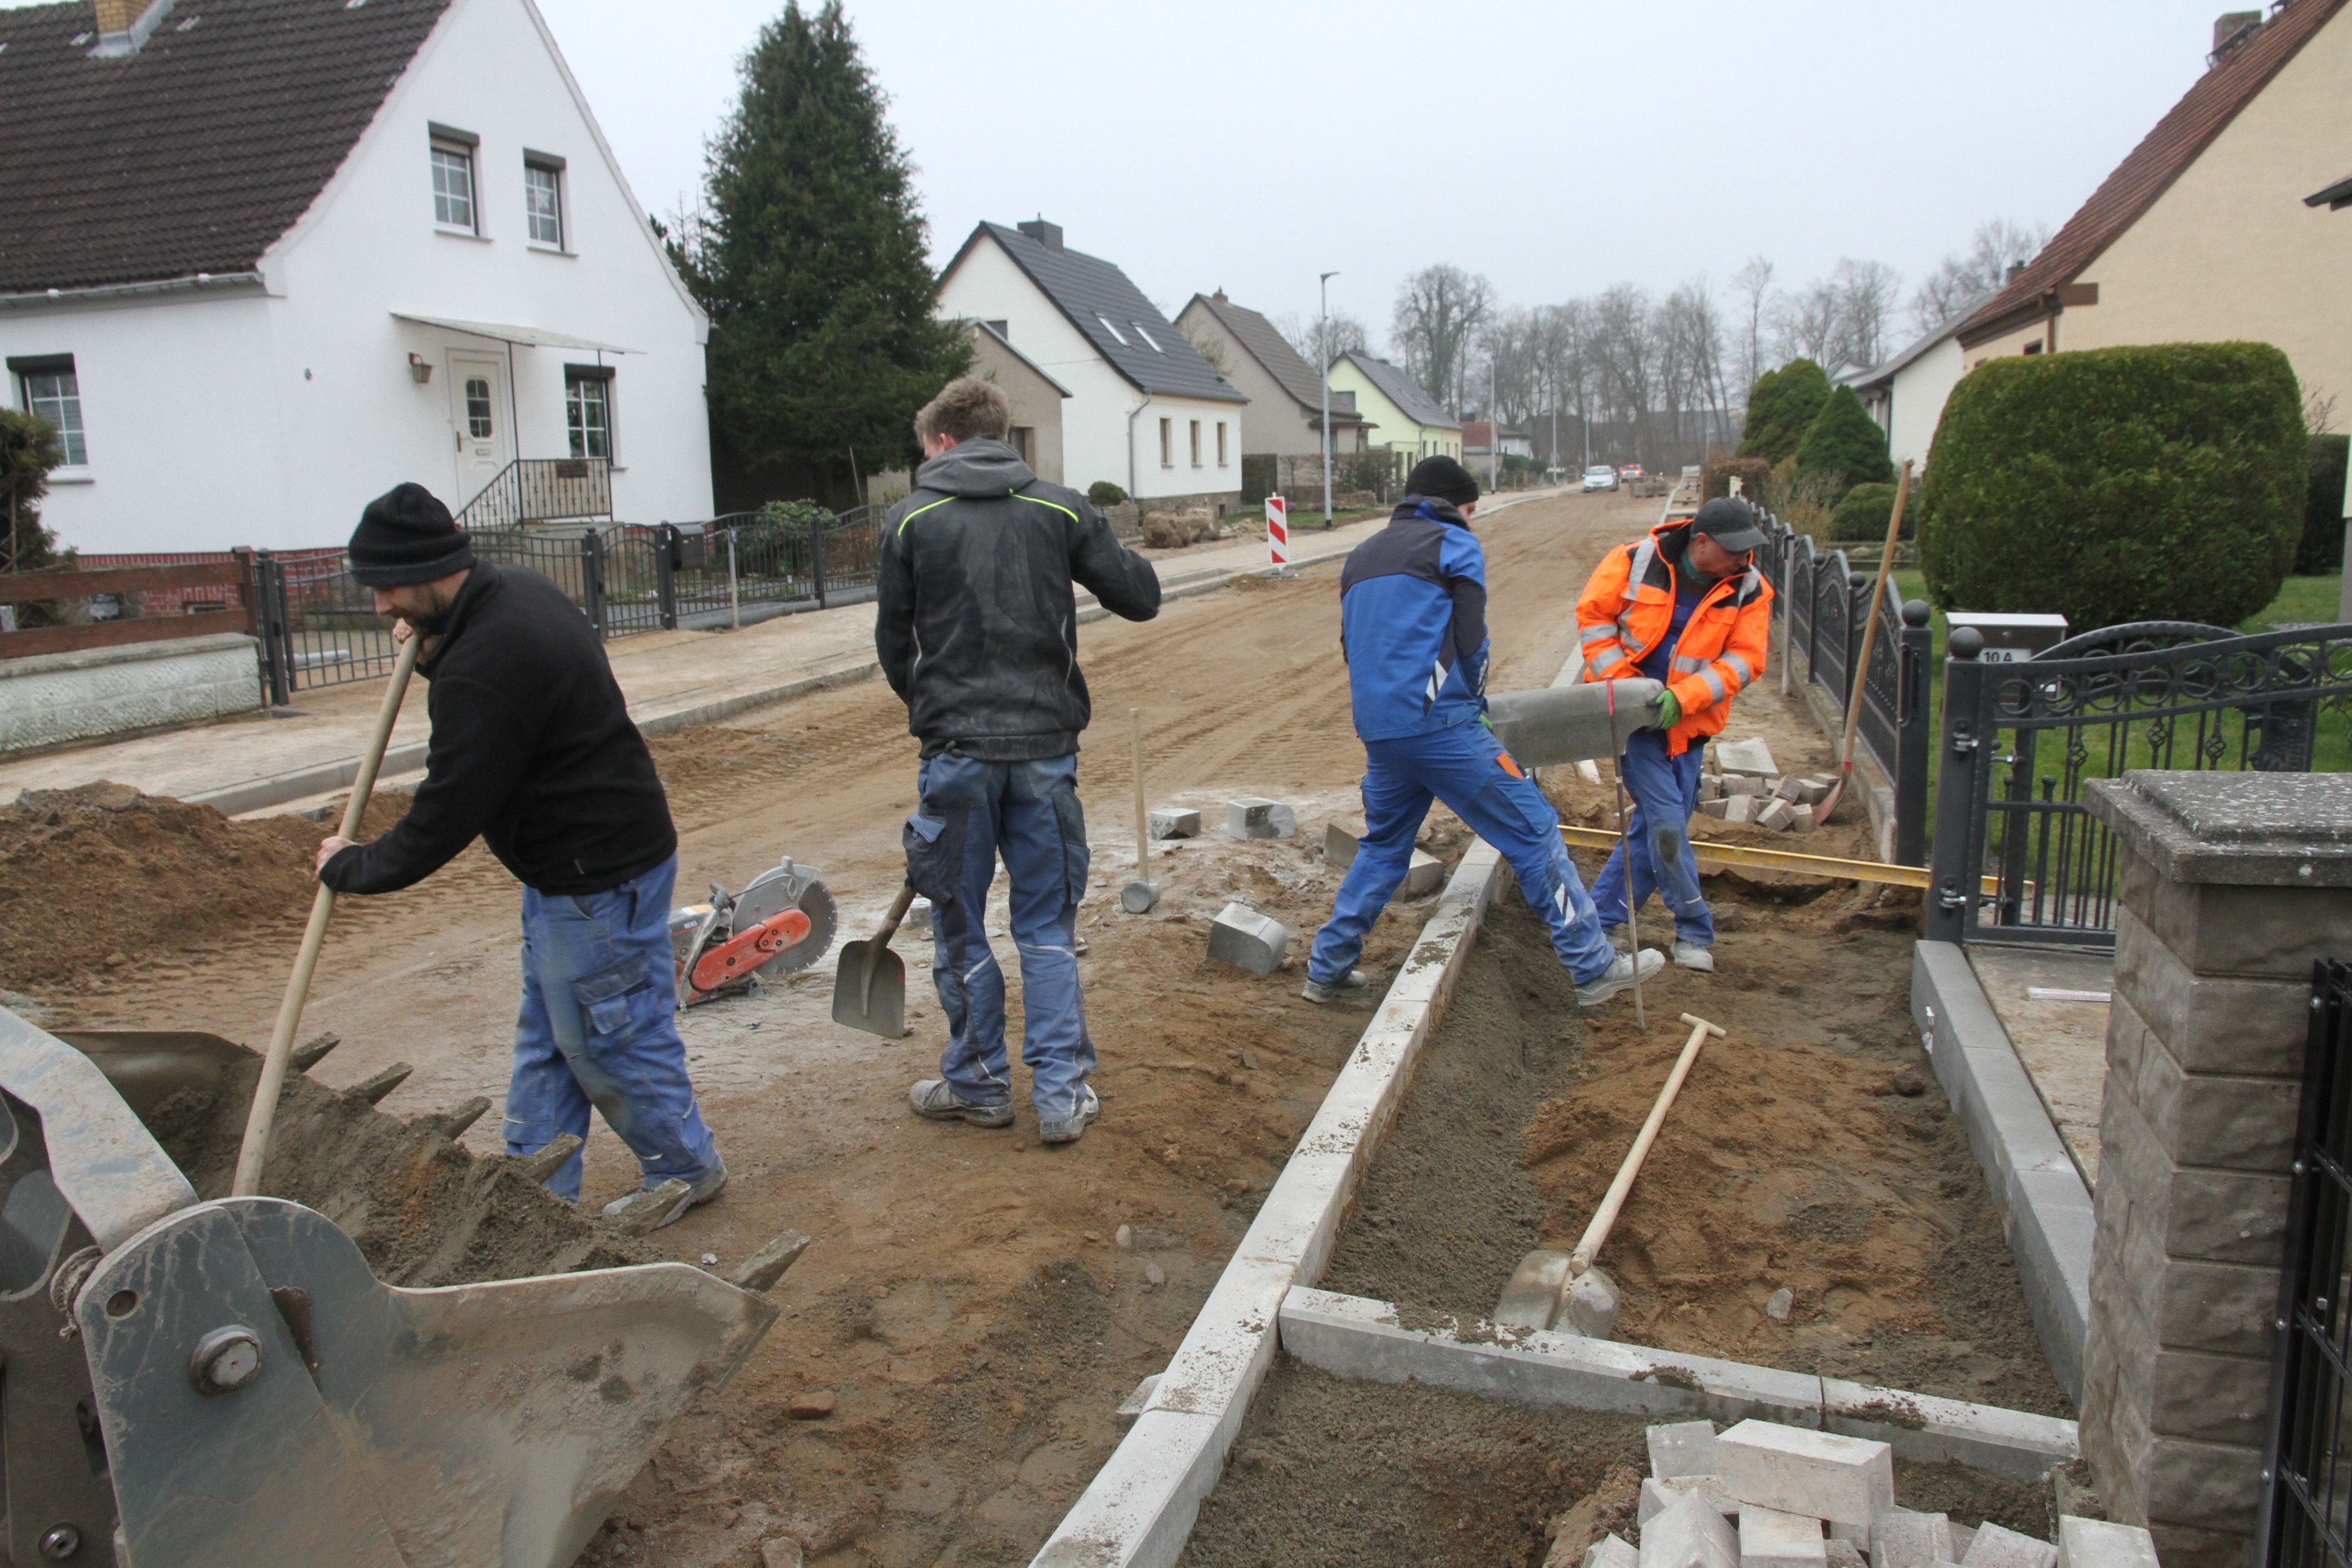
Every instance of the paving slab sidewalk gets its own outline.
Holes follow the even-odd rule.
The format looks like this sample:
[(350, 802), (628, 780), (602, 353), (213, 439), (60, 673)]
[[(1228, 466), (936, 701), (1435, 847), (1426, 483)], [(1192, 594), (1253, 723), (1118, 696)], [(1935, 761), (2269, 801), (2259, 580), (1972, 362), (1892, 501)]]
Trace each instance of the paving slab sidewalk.
[[(373, 679), (296, 694), (289, 716), (261, 716), (145, 736), (0, 762), (0, 800), (13, 800), (20, 789), (66, 788), (106, 779), (153, 794), (211, 803), (233, 814), (322, 796), (347, 786), (382, 698), (383, 684)], [(651, 734), (707, 722), (874, 672), (874, 605), (871, 601), (774, 618), (738, 631), (652, 632), (607, 643), (608, 656), (637, 723)], [(1235, 576), (1265, 570), (1263, 538), (1244, 538), (1212, 548), (1150, 552), (1170, 597), (1212, 591)], [(422, 768), (427, 727), (424, 682), (412, 686), (394, 732), (383, 772), (388, 781)], [(1294, 564), (1305, 567), (1336, 560), (1386, 522), (1377, 517), (1294, 537)], [(1492, 510), (1543, 495), (1546, 491), (1500, 498)], [(1094, 601), (1080, 595), (1082, 620)]]

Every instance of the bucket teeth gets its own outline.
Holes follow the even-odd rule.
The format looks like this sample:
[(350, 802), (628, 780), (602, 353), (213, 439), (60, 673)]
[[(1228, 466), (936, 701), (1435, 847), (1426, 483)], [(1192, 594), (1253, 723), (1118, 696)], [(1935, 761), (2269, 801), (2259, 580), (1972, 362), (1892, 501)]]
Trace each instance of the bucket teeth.
[(487, 1113), (490, 1103), (487, 1098), (477, 1096), (467, 1100), (449, 1111), (417, 1117), (413, 1124), (429, 1127), (445, 1138), (455, 1140), (468, 1129)]
[(397, 1061), (346, 1092), (351, 1096), (361, 1099), (373, 1105), (387, 1096), (411, 1075), (414, 1070), (411, 1064)]
[(757, 1293), (770, 1291), (811, 1244), (810, 1237), (794, 1229), (780, 1233), (740, 1266), (732, 1277), (731, 1282), (740, 1289)]
[(529, 1182), (542, 1183), (552, 1175), (582, 1147), (583, 1140), (576, 1134), (566, 1133), (561, 1134), (541, 1149), (530, 1155), (513, 1157), (509, 1168)]
[(295, 1071), (306, 1072), (341, 1043), (340, 1036), (328, 1031), (296, 1048), (289, 1054), (289, 1062)]

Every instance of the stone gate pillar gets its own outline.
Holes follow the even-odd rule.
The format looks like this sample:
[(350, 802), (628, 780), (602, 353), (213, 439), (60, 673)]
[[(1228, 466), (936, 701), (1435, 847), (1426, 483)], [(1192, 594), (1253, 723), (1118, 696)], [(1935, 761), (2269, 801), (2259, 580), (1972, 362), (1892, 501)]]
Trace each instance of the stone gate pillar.
[(2086, 786), (2086, 805), (2115, 834), (2119, 866), (2114, 992), (2108, 1036), (2081, 1423), (2083, 1449), (2115, 1519), (2150, 1527), (2167, 1568), (2247, 1568), (2265, 1441), (2288, 1193), (2315, 958), (2352, 958), (2352, 776), (2138, 771)]

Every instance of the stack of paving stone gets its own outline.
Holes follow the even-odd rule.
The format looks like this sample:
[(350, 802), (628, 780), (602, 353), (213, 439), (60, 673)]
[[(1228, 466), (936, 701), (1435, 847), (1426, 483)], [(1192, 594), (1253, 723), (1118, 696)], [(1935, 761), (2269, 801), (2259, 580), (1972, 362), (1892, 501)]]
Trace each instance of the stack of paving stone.
[(1585, 1552), (1580, 1568), (2158, 1568), (2151, 1537), (2144, 1529), (2063, 1516), (2055, 1544), (1989, 1522), (1975, 1530), (1951, 1521), (1946, 1513), (1910, 1511), (1895, 1502), (1891, 1448), (1886, 1443), (1749, 1419), (1719, 1434), (1705, 1420), (1651, 1427), (1647, 1433), (1652, 1475), (1642, 1486), (1638, 1508), (1640, 1546), (1610, 1533)]
[(1833, 781), (1827, 777), (1751, 773), (1727, 769), (1702, 774), (1699, 782), (1699, 811), (1727, 821), (1749, 823), (1780, 831), (1811, 832), (1816, 825), (1816, 809), (1830, 792)]

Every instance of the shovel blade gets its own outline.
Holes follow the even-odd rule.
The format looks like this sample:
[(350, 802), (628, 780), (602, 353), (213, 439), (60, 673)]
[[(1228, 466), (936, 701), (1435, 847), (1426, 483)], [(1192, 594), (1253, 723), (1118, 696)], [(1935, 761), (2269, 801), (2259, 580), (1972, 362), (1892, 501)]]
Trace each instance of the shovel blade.
[(891, 1040), (905, 1034), (905, 969), (903, 960), (883, 942), (870, 939), (845, 944), (838, 961), (832, 1011), (835, 1022)]

